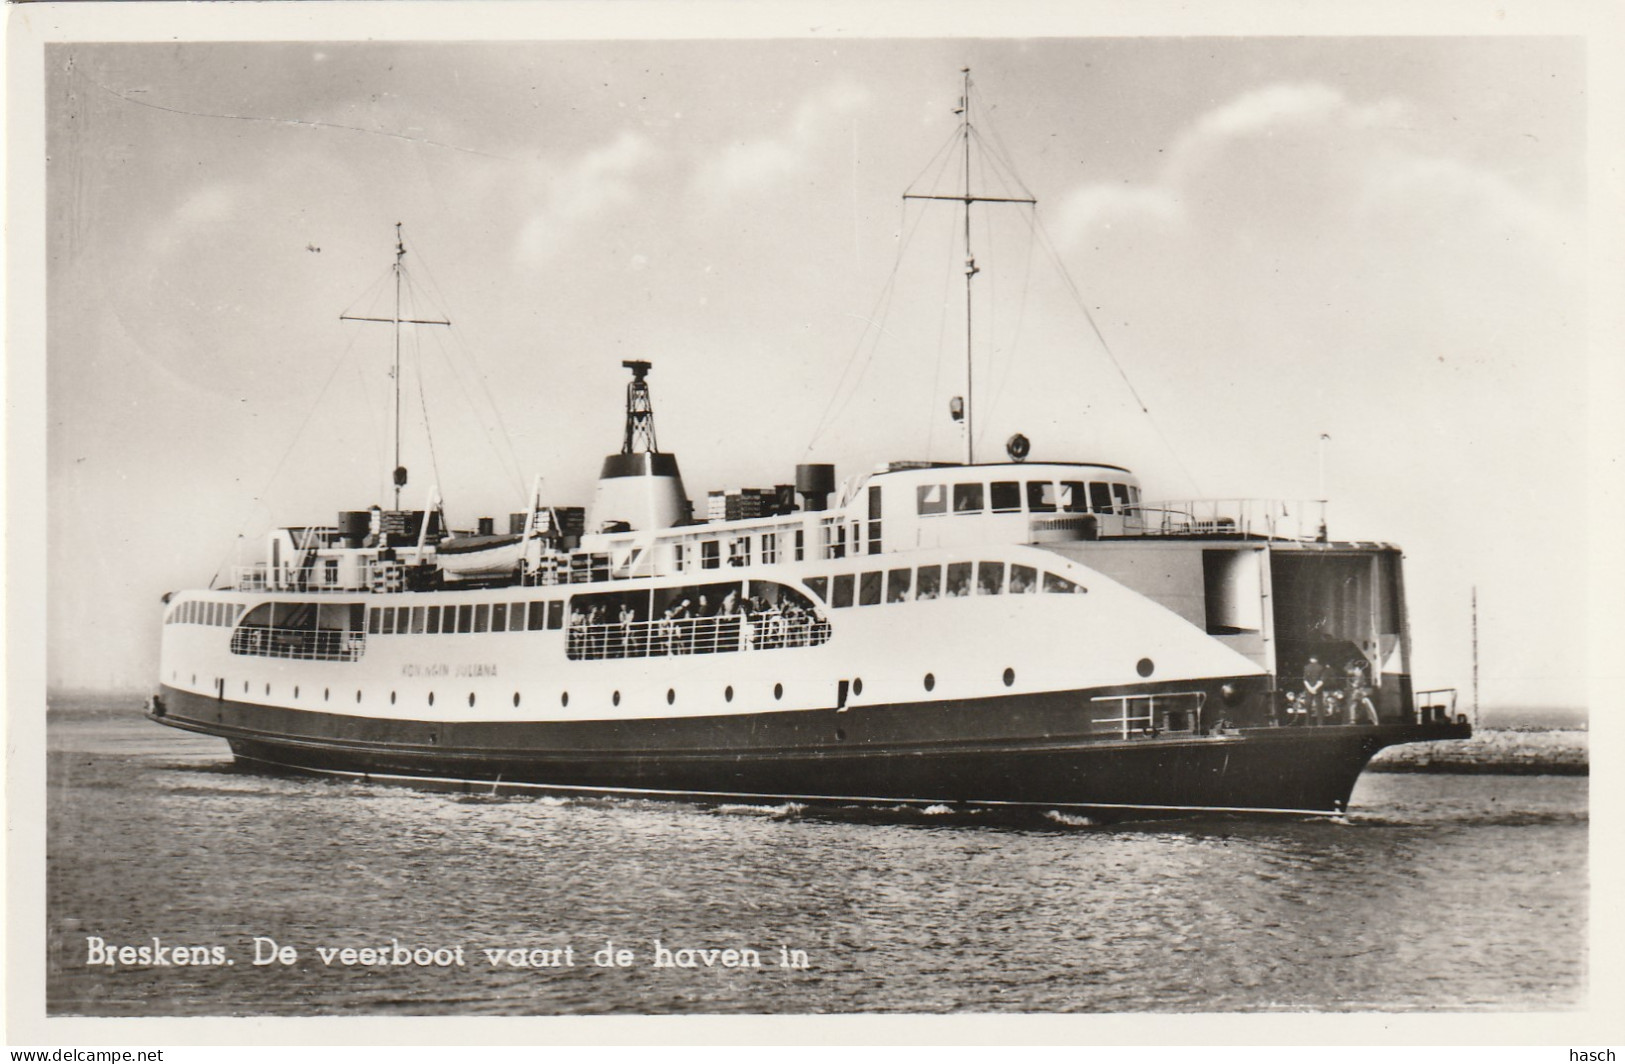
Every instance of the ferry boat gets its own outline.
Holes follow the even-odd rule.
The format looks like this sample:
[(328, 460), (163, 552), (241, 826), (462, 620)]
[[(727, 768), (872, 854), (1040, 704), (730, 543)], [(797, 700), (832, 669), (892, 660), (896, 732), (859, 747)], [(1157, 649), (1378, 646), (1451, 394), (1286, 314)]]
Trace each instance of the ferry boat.
[[(223, 738), (245, 767), (437, 785), (700, 800), (1035, 807), (1106, 820), (1210, 812), (1336, 814), (1345, 811), (1356, 779), (1374, 753), (1395, 743), (1468, 737), (1452, 691), (1414, 691), (1400, 549), (1387, 543), (1332, 541), (1315, 501), (1152, 501), (1132, 471), (1100, 461), (1030, 461), (1028, 440), (1015, 435), (998, 461), (975, 460), (968, 353), (961, 462), (893, 461), (839, 480), (831, 464), (804, 463), (770, 489), (711, 494), (708, 513), (696, 517), (674, 454), (657, 446), (648, 361), (629, 361), (622, 446), (604, 459), (590, 507), (548, 506), (538, 489), (501, 534), (491, 518), (454, 532), (433, 497), (422, 510), (401, 509), (398, 416), (395, 506), (342, 512), (334, 523), (273, 529), (262, 561), (236, 571), (229, 584), (165, 596), (159, 685), (147, 714), (158, 723)], [(1032, 200), (972, 194), (968, 166), (962, 193), (910, 197), (980, 203)], [(450, 324), (401, 316), (400, 282), (405, 246), (396, 242), (396, 308), (388, 323)], [(971, 150), (968, 70), (962, 104), (965, 151)], [(966, 314), (977, 267), (966, 247)]]

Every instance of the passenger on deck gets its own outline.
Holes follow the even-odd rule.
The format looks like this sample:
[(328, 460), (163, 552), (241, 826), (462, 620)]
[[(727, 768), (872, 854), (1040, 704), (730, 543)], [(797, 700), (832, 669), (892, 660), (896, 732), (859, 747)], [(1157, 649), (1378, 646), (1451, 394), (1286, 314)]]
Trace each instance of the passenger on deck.
[(1317, 716), (1323, 711), (1325, 700), (1324, 688), (1327, 677), (1327, 669), (1319, 660), (1318, 656), (1312, 655), (1305, 666), (1303, 673), (1305, 711)]
[(1347, 708), (1347, 722), (1351, 724), (1362, 723), (1377, 724), (1381, 722), (1370, 697), (1371, 689), (1367, 676), (1369, 664), (1362, 654), (1351, 659), (1345, 667), (1345, 701)]
[(673, 608), (669, 607), (664, 610), (662, 617), (655, 624), (653, 654), (666, 655), (676, 653), (676, 625)]

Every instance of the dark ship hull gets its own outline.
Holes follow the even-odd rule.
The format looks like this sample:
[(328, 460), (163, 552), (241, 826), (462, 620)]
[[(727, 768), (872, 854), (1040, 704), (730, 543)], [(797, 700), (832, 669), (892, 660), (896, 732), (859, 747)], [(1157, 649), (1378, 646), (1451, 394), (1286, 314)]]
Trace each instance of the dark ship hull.
[(1013, 696), (954, 702), (609, 721), (452, 723), (365, 718), (212, 699), (166, 687), (151, 716), (163, 724), (227, 738), (237, 759), (249, 767), (492, 790), (506, 788), (695, 799), (1035, 807), (1071, 810), (1103, 819), (1209, 812), (1341, 814), (1362, 769), (1378, 750), (1397, 743), (1468, 737), (1471, 728), (1461, 721), (1224, 729), (1208, 734), (1145, 734), (1123, 739), (1086, 734), (1075, 707), (1098, 692)]

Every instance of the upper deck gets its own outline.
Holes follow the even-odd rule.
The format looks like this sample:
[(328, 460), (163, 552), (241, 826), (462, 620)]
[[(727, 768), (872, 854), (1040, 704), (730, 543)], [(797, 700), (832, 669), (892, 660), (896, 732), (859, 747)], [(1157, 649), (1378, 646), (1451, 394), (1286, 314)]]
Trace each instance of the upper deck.
[[(514, 548), (512, 570), (478, 577), (479, 582), (543, 585), (643, 578), (944, 548), (1158, 538), (1259, 539), (1301, 543), (1325, 537), (1319, 503), (1254, 500), (1145, 501), (1137, 477), (1122, 467), (1098, 463), (1031, 462), (964, 465), (900, 464), (847, 480), (832, 507), (750, 519), (679, 524), (671, 527), (590, 533), (577, 537), (542, 535)], [(238, 569), (235, 584), (250, 591), (396, 591), (441, 586), (436, 544), (426, 537), (392, 546), (356, 546), (334, 529), (317, 527), (274, 531), (266, 563)]]

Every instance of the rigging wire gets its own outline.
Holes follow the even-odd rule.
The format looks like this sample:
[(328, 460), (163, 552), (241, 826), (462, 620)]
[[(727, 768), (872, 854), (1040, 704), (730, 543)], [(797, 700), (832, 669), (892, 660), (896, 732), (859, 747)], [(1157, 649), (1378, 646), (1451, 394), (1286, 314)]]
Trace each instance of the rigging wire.
[[(288, 445), (267, 476), (259, 491), (252, 497), (253, 501), (248, 510), (266, 506), (264, 497), (268, 492), (302, 438), (305, 430), (310, 424), (341, 369), (350, 364), (350, 358), (357, 336), (353, 331), (351, 339), (334, 363), (315, 400), (308, 406), (304, 418), (294, 433)], [(248, 514), (237, 523), (238, 533), (231, 551), (218, 565), (207, 587), (214, 588), (221, 572), (237, 549), (237, 541), (243, 537), (243, 529), (248, 525)]]
[[(806, 447), (806, 453), (811, 453), (818, 440), (838, 420), (854, 396), (866, 373), (884, 327), (876, 322), (885, 320), (905, 253), (924, 216), (924, 211), (918, 212), (912, 226), (907, 226), (907, 201), (903, 200), (900, 207), (899, 229), (904, 234), (898, 245), (891, 271), (866, 321), (873, 325), (876, 331), (851, 390), (842, 398), (842, 389), (865, 344), (872, 335), (867, 327), (860, 335)], [(953, 141), (950, 137), (933, 157), (932, 163), (941, 160), (936, 180), (952, 158), (946, 151)], [(931, 168), (929, 162), (916, 180)]]
[[(429, 453), (433, 485), (437, 487), (444, 483), (440, 469), (432, 431), (432, 423), (427, 410), (426, 388), (424, 383), (422, 342), (421, 335), (414, 331), (413, 342), (414, 372), (416, 377), (425, 437)], [(426, 507), (442, 505), (443, 499), (438, 503), (432, 500)]]
[[(523, 497), (529, 492), (524, 485), (523, 467), (501, 409), (495, 401), (480, 369), (473, 345), (463, 343), (460, 336), (454, 336), (452, 340), (473, 368), (488, 406), (495, 419), (503, 449), (490, 440), (490, 425), (486, 424), (487, 439), (499, 460), (505, 458), (511, 466), (503, 472), (514, 478), (515, 490)], [(426, 260), (419, 260), (434, 303), (445, 308), (446, 317), (451, 318), (453, 308), (434, 276)], [(458, 320), (463, 318), (459, 311)]]
[[(940, 301), (939, 332), (936, 350), (935, 371), (930, 409), (936, 410), (943, 369), (946, 360), (944, 353), (948, 323), (948, 315), (958, 252), (958, 227), (950, 227), (946, 265), (943, 277), (943, 295)], [(930, 415), (927, 424), (927, 455), (934, 453), (934, 441), (937, 418)]]
[[(1015, 324), (1010, 343), (1008, 357), (1003, 360), (1003, 368), (991, 403), (988, 408), (989, 413), (998, 409), (1009, 380), (1014, 376), (1015, 357), (1020, 348), (1020, 340), (1030, 293), (1033, 256), (1035, 242), (1029, 231), (1020, 285), (1020, 301), (1018, 305)], [(979, 445), (983, 442), (991, 426), (991, 417), (983, 419), (983, 430), (977, 441)]]
[(1102, 349), (1117, 372), (1131, 396), (1162, 444), (1198, 495), (1201, 495), (1199, 484), (1136, 389), (1102, 333), (1079, 288), (1065, 267), (1057, 247), (1035, 208), (1032, 214), (1030, 224), (1041, 245), (1089, 324)]

